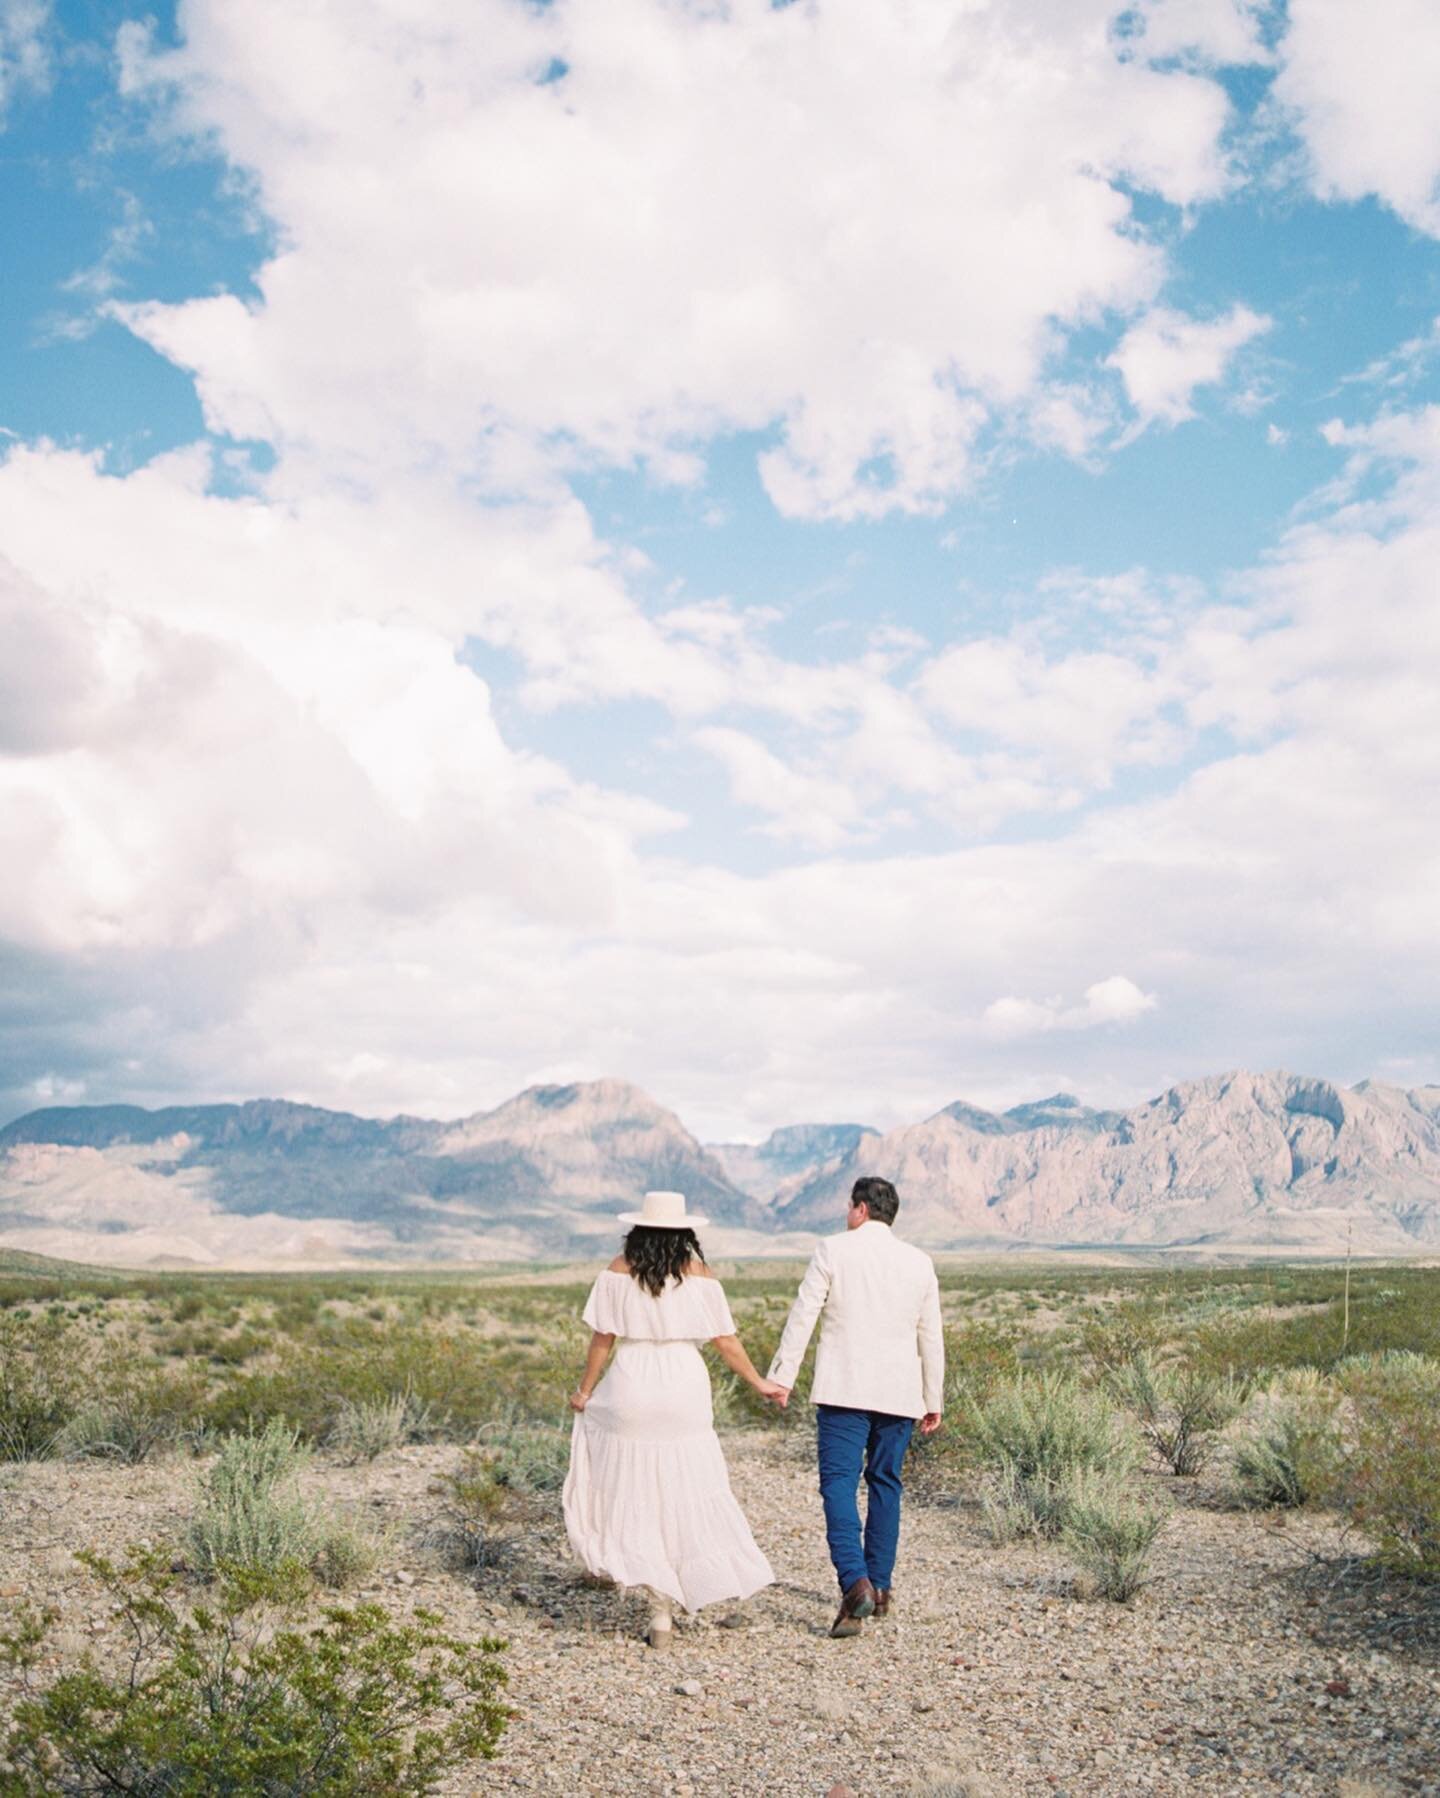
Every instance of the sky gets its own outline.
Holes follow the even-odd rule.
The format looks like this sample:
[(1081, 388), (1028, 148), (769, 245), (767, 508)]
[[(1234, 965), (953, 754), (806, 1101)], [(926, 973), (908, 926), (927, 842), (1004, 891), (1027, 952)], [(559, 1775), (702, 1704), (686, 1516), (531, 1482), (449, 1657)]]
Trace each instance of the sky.
[(371, 1114), (467, 1115), (539, 1081), (630, 1079), (709, 1139), (751, 1139), (794, 1121), (910, 1122), (958, 1098), (999, 1106), (1063, 1090), (1113, 1106), (1234, 1066), (1415, 1085), (1440, 1081), (1440, 21), (1434, 0), (894, 0), (246, 0), (0, 0), (0, 1119), (44, 1105), (286, 1097)]

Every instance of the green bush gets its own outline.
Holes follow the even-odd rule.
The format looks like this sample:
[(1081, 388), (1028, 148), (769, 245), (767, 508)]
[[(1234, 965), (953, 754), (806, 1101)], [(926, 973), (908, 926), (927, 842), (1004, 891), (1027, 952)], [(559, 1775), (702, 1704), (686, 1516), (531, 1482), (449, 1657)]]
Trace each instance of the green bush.
[(1330, 1486), (1340, 1451), (1338, 1391), (1317, 1369), (1290, 1369), (1254, 1397), (1230, 1434), (1230, 1488), (1233, 1499), (1243, 1506), (1259, 1508), (1300, 1507), (1318, 1498)]
[(187, 1545), (192, 1564), (202, 1577), (214, 1577), (223, 1567), (234, 1566), (253, 1571), (268, 1571), (290, 1562), (308, 1563), (318, 1548), (320, 1533), (312, 1508), (299, 1494), (295, 1483), (309, 1453), (281, 1420), (271, 1420), (259, 1434), (230, 1436), (223, 1443), (215, 1463), (200, 1481), (199, 1504), (188, 1528)]
[(529, 1420), (511, 1411), (487, 1425), (478, 1434), (475, 1442), (489, 1465), (496, 1485), (521, 1492), (536, 1494), (557, 1493), (563, 1485), (569, 1468), (571, 1430)]
[(561, 1410), (575, 1377), (578, 1346), (557, 1338), (523, 1350), (505, 1335), (491, 1338), (397, 1320), (379, 1324), (362, 1316), (333, 1321), (312, 1337), (285, 1344), (274, 1366), (239, 1370), (212, 1399), (208, 1412), (209, 1425), (223, 1432), (256, 1429), (271, 1418), (283, 1417), (310, 1443), (326, 1443), (347, 1406), (382, 1406), (404, 1391), (424, 1416), (427, 1436), (463, 1441), (508, 1407), (551, 1416)]
[(58, 1437), (83, 1406), (87, 1395), (87, 1360), (83, 1332), (60, 1316), (29, 1317), (12, 1313), (0, 1317), (0, 1460), (17, 1461), (45, 1458), (54, 1452)]
[(191, 1565), (202, 1578), (212, 1579), (228, 1568), (261, 1575), (284, 1565), (306, 1565), (323, 1584), (340, 1588), (365, 1578), (380, 1561), (380, 1545), (370, 1533), (339, 1516), (321, 1510), (299, 1493), (297, 1481), (310, 1453), (282, 1422), (273, 1419), (260, 1434), (231, 1436), (222, 1441), (216, 1461), (199, 1482), (199, 1503), (187, 1529), (186, 1544)]
[(177, 1443), (195, 1427), (195, 1421), (204, 1411), (207, 1381), (202, 1368), (189, 1368), (174, 1374), (157, 1368), (141, 1355), (131, 1352), (110, 1356), (104, 1369), (104, 1382), (97, 1396), (74, 1414), (55, 1439), (54, 1452), (67, 1458), (104, 1457), (135, 1464)]
[(0, 1642), (0, 1657), (17, 1670), (25, 1688), (4, 1740), (0, 1790), (14, 1798), (80, 1798), (123, 1792), (138, 1798), (211, 1798), (212, 1793), (271, 1794), (275, 1798), (358, 1798), (427, 1793), (466, 1762), (493, 1754), (508, 1716), (500, 1697), (505, 1676), (495, 1639), (469, 1644), (444, 1632), (442, 1618), (428, 1610), (397, 1626), (379, 1606), (325, 1607), (318, 1622), (301, 1617), (309, 1577), (292, 1563), (262, 1576), (227, 1570), (218, 1581), (214, 1602), (187, 1615), (178, 1608), (163, 1556), (149, 1551), (120, 1568), (92, 1553), (80, 1554), (110, 1595), (134, 1647), (116, 1676), (89, 1658), (39, 1691), (33, 1677), (53, 1614), (26, 1612)]
[(1107, 1390), (1134, 1415), (1142, 1432), (1157, 1455), (1177, 1476), (1195, 1475), (1202, 1469), (1213, 1451), (1216, 1432), (1236, 1416), (1244, 1400), (1243, 1388), (1231, 1377), (1188, 1363), (1160, 1363), (1148, 1351), (1141, 1350), (1111, 1366), (1104, 1376)]
[(991, 1502), (1001, 1504), (1012, 1524), (1023, 1518), (1027, 1531), (1053, 1537), (1062, 1529), (1074, 1474), (1093, 1469), (1108, 1469), (1118, 1477), (1134, 1470), (1141, 1451), (1128, 1420), (1101, 1391), (1084, 1387), (1068, 1373), (1026, 1373), (998, 1384), (986, 1399), (971, 1401), (969, 1427), (976, 1454), (997, 1476)]
[(349, 1463), (371, 1460), (404, 1443), (426, 1440), (435, 1430), (430, 1406), (407, 1392), (397, 1392), (380, 1399), (342, 1400), (327, 1435), (327, 1444)]
[(492, 1560), (504, 1524), (515, 1514), (515, 1493), (496, 1482), (491, 1462), (474, 1448), (465, 1451), (459, 1468), (439, 1478), (437, 1485), (445, 1501), (439, 1533), (440, 1542), (465, 1568), (480, 1568)]
[(1062, 1537), (1066, 1550), (1092, 1582), (1099, 1595), (1114, 1602), (1127, 1603), (1145, 1583), (1149, 1555), (1167, 1520), (1167, 1512), (1127, 1493), (1123, 1483), (1110, 1475), (1092, 1470), (1072, 1477), (1067, 1489)]
[(1395, 1572), (1428, 1582), (1440, 1581), (1440, 1360), (1411, 1353), (1391, 1353), (1343, 1362), (1336, 1373), (1350, 1413), (1345, 1450), (1333, 1464), (1323, 1496), (1364, 1531), (1375, 1544), (1379, 1560)]

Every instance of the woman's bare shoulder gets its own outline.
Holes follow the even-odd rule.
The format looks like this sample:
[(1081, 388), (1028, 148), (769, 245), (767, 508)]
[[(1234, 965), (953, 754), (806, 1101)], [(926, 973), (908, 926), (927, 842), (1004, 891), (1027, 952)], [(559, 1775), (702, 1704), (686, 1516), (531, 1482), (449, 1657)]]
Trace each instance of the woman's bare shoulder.
[(691, 1260), (687, 1265), (685, 1271), (686, 1277), (700, 1277), (714, 1280), (718, 1277), (710, 1267), (703, 1262)]

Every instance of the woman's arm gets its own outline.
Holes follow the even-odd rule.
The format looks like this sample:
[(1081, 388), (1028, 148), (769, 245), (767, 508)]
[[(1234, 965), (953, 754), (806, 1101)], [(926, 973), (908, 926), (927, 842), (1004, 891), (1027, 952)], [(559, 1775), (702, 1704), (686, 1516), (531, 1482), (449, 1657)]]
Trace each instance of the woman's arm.
[(784, 1390), (775, 1382), (761, 1376), (752, 1364), (737, 1335), (731, 1334), (712, 1338), (713, 1345), (728, 1368), (756, 1390), (762, 1397), (778, 1401), (779, 1394)]
[(580, 1412), (584, 1410), (604, 1368), (607, 1359), (616, 1339), (614, 1333), (593, 1331), (581, 1381), (576, 1391), (570, 1396), (569, 1403), (573, 1411)]

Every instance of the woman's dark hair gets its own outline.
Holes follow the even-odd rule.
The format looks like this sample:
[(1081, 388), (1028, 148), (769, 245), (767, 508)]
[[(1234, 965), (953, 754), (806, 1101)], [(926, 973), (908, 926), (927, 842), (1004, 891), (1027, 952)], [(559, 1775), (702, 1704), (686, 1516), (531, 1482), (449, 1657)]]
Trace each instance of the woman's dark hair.
[(677, 1283), (683, 1280), (686, 1267), (693, 1261), (705, 1262), (696, 1232), (688, 1228), (659, 1228), (637, 1225), (629, 1229), (624, 1239), (623, 1252), (631, 1274), (641, 1286), (658, 1298), (672, 1279)]

